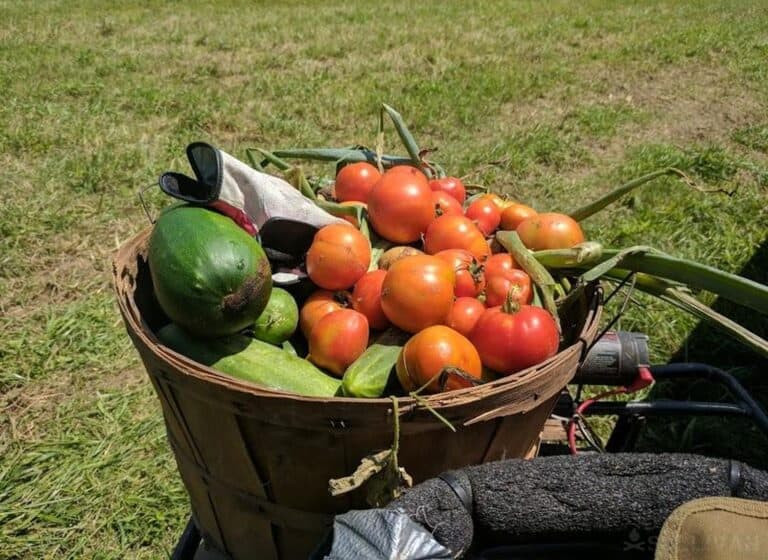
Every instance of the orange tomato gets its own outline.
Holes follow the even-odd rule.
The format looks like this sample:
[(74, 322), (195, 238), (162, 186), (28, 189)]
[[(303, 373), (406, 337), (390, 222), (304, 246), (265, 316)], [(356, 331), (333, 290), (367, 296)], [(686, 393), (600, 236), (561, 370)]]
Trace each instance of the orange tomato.
[(364, 315), (351, 309), (343, 309), (327, 314), (318, 321), (312, 330), (309, 340), (309, 354), (306, 358), (319, 367), (325, 368), (335, 375), (341, 377), (348, 366), (354, 362), (365, 350), (368, 344), (369, 330), (368, 322)]
[(371, 329), (383, 329), (389, 326), (389, 321), (383, 311), (381, 304), (381, 293), (384, 279), (386, 275), (386, 270), (376, 270), (368, 272), (360, 278), (354, 287), (352, 294), (352, 305), (355, 310), (363, 314), (367, 319)]
[(537, 211), (532, 208), (523, 204), (517, 204), (515, 203), (505, 208), (501, 214), (500, 229), (514, 231), (521, 222), (526, 219), (537, 215)]
[(320, 229), (316, 234), (307, 254), (306, 261), (307, 273), (312, 281), (320, 287), (329, 290), (339, 290), (349, 288), (368, 270), (371, 258), (371, 250), (370, 245), (366, 237), (356, 229), (345, 224), (331, 224)]
[[(449, 327), (437, 325), (425, 329), (414, 336), (406, 343), (399, 356), (396, 366), (396, 373), (403, 388), (410, 393), (428, 383), (426, 390), (433, 393), (458, 389), (472, 386), (472, 382), (449, 369), (455, 367), (471, 378), (481, 379), (482, 365), (478, 352), (467, 338)], [(441, 380), (441, 372), (445, 372), (445, 378)]]
[(384, 313), (393, 324), (408, 332), (415, 333), (429, 326), (444, 323), (452, 305), (454, 296), (455, 272), (449, 264), (439, 258), (428, 255), (418, 255), (403, 258), (392, 265), (384, 278), (381, 295), (381, 302)]
[(425, 253), (434, 254), (447, 249), (463, 249), (468, 251), (481, 262), (490, 255), (490, 247), (483, 234), (471, 220), (464, 216), (445, 215), (434, 219), (427, 229), (424, 238)]
[(524, 220), (515, 228), (524, 245), (533, 251), (569, 248), (585, 241), (585, 237), (579, 223), (566, 215), (558, 213), (542, 213)]
[(317, 290), (308, 297), (301, 309), (299, 319), (299, 325), (304, 336), (308, 339), (315, 324), (323, 317), (331, 312), (343, 309), (347, 306), (351, 296), (348, 292), (334, 292), (326, 290)]
[(371, 224), (376, 232), (382, 237), (390, 241), (403, 244), (417, 241), (433, 219), (435, 214), (432, 193), (425, 175), (417, 169), (409, 166), (396, 166), (386, 172), (373, 187), (368, 198), (368, 213)]
[(338, 173), (335, 180), (334, 191), (334, 195), (339, 202), (356, 201), (366, 203), (373, 185), (380, 179), (381, 174), (377, 168), (369, 163), (365, 162), (346, 164)]

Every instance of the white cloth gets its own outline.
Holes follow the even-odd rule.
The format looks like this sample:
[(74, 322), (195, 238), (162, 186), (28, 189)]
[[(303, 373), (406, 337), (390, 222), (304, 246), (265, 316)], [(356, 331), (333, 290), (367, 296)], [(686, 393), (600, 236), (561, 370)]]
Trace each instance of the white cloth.
[(187, 149), (188, 156), (200, 182), (213, 186), (218, 186), (220, 200), (244, 212), (254, 226), (259, 229), (268, 219), (276, 217), (287, 218), (304, 222), (319, 228), (329, 224), (342, 221), (321, 209), (290, 184), (281, 178), (255, 170), (243, 162), (223, 151), (204, 143), (194, 143)]

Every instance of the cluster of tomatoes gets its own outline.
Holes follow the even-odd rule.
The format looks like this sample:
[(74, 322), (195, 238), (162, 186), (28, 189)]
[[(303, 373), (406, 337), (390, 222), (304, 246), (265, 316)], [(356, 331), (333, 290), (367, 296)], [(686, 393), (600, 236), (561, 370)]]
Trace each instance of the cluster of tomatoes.
[(421, 170), (410, 166), (396, 166), (383, 173), (368, 163), (353, 163), (342, 168), (335, 179), (334, 194), (339, 203), (365, 205), (371, 226), (381, 238), (398, 245), (385, 252), (371, 271), (371, 243), (358, 229), (342, 223), (327, 226), (318, 231), (306, 256), (307, 274), (320, 289), (309, 297), (300, 312), (300, 326), (310, 345), (309, 360), (339, 376), (368, 346), (369, 333), (393, 326), (412, 334), (401, 353), (396, 368), (399, 381), (407, 392), (423, 387), (432, 392), (468, 387), (488, 370), (506, 376), (546, 360), (557, 352), (560, 337), (555, 319), (543, 308), (531, 305), (533, 291), (529, 275), (518, 267), (512, 256), (496, 245), (491, 237), (497, 229), (516, 230), (524, 244), (532, 250), (571, 247), (585, 240), (579, 224), (563, 214), (538, 213), (530, 207), (489, 194), (466, 199), (465, 186), (453, 176), (429, 181)]

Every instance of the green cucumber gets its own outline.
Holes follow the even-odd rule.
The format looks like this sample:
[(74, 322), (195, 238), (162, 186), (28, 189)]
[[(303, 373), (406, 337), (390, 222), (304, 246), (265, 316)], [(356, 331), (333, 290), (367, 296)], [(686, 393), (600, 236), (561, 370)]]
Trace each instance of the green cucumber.
[(343, 396), (363, 398), (377, 398), (383, 395), (391, 373), (402, 347), (398, 345), (392, 345), (373, 343), (345, 372), (341, 384), (341, 392)]
[(270, 344), (241, 335), (232, 335), (215, 339), (200, 339), (189, 335), (178, 326), (172, 323), (158, 330), (157, 335), (161, 342), (173, 350), (195, 361), (237, 378), (255, 383), (269, 389), (285, 391), (312, 397), (331, 397), (337, 394), (341, 383), (338, 379), (328, 376), (309, 362)]

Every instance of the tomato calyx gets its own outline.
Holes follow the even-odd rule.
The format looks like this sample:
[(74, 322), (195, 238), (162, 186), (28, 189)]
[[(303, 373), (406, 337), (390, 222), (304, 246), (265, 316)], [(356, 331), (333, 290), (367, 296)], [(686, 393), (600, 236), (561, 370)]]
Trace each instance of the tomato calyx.
[(333, 300), (345, 308), (352, 308), (352, 300), (351, 293), (346, 290), (338, 290), (333, 292)]
[(519, 299), (520, 294), (522, 290), (518, 285), (513, 284), (510, 288), (508, 292), (507, 296), (504, 302), (501, 307), (503, 312), (509, 314), (515, 314), (520, 310), (521, 306)]
[(475, 280), (477, 284), (483, 276), (484, 270), (484, 265), (480, 262), (473, 256), (472, 262), (468, 264), (468, 270)]
[(474, 283), (478, 290), (480, 290), (484, 287), (485, 283), (483, 268), (482, 264), (480, 263), (473, 257), (472, 262), (465, 267), (470, 274)]
[(484, 267), (482, 263), (474, 256), (472, 256), (471, 261), (460, 264), (455, 268), (455, 272), (458, 273), (462, 271), (468, 271), (476, 285), (480, 284), (483, 279)]

